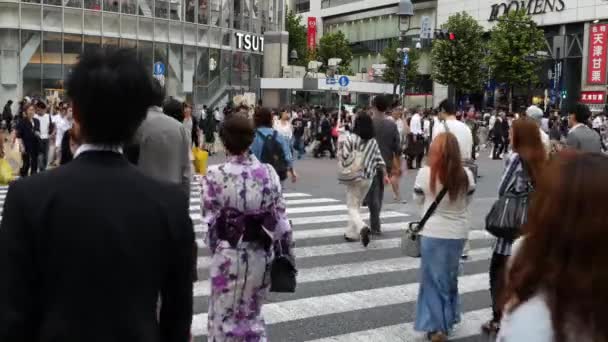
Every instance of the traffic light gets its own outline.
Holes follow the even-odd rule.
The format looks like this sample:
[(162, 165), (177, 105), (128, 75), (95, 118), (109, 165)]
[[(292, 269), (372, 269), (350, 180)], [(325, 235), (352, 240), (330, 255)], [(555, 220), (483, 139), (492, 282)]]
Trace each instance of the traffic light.
[(456, 34), (445, 29), (440, 29), (442, 30), (437, 30), (435, 33), (435, 38), (439, 40), (444, 40), (455, 41), (456, 39)]

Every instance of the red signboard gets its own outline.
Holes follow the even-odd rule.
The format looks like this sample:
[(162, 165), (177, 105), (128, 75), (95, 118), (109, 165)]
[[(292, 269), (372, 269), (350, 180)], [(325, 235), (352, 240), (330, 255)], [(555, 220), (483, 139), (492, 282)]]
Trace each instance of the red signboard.
[(308, 49), (312, 50), (315, 49), (316, 45), (316, 40), (317, 24), (316, 17), (308, 17), (307, 24), (307, 29), (308, 27), (307, 34), (307, 43)]
[(608, 55), (607, 51), (608, 45), (608, 24), (596, 24), (590, 26), (590, 32), (588, 58), (588, 65), (587, 84), (606, 84), (606, 70)]
[(606, 99), (606, 92), (604, 91), (585, 91), (581, 92), (581, 102), (587, 104), (604, 104)]

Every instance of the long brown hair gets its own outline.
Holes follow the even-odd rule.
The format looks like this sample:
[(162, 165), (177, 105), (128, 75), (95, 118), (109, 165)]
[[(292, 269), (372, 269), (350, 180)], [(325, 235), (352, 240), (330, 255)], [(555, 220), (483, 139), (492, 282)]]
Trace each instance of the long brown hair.
[(608, 172), (608, 158), (599, 154), (581, 154), (569, 151), (563, 152), (551, 161), (537, 180), (535, 196), (532, 200), (527, 224), (522, 228), (525, 237), (507, 275), (507, 286), (503, 300), (510, 311), (539, 293), (544, 294), (551, 313), (552, 322), (557, 342), (573, 341), (572, 336), (584, 336), (595, 342), (608, 342), (608, 326), (605, 312), (608, 305), (608, 250), (606, 246), (608, 211), (604, 208), (608, 192), (608, 182), (604, 179)]
[(468, 192), (469, 183), (469, 179), (462, 165), (462, 160), (459, 145), (457, 139), (452, 133), (445, 132), (438, 135), (433, 141), (430, 148), (429, 158), (430, 174), (430, 189), (432, 193), (437, 194), (436, 189), (437, 180), (448, 190), (449, 197), (451, 201), (455, 201), (459, 195)]
[(541, 140), (539, 127), (533, 119), (525, 118), (519, 118), (521, 119), (514, 120), (512, 126), (512, 139), (513, 151), (519, 154), (524, 163), (534, 183), (537, 180), (547, 159), (547, 154)]

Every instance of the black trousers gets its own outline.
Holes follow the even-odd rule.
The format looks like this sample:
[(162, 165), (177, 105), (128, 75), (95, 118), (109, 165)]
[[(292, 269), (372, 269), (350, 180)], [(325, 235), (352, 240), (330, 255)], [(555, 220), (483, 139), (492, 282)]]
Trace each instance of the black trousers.
[(491, 260), (489, 272), (490, 288), (490, 292), (492, 303), (493, 321), (500, 322), (502, 315), (502, 309), (503, 308), (499, 307), (500, 297), (504, 288), (505, 282), (505, 276), (506, 266), (509, 256), (502, 255), (493, 253)]
[(26, 151), (26, 153), (22, 154), (23, 163), (22, 167), (20, 171), (20, 175), (21, 177), (25, 177), (29, 174), (36, 174), (38, 170), (38, 152), (36, 151)]
[(370, 225), (372, 232), (380, 232), (381, 230), (380, 214), (382, 207), (382, 203), (384, 196), (384, 174), (381, 172), (376, 172), (369, 190), (365, 201), (369, 209)]
[(501, 153), (503, 152), (504, 146), (503, 142), (495, 140), (494, 143), (493, 155), (493, 159), (495, 159), (499, 158)]
[(318, 157), (323, 154), (327, 150), (329, 150), (331, 158), (335, 158), (335, 152), (333, 148), (331, 137), (324, 137), (320, 139), (320, 144), (318, 147), (316, 152), (315, 153), (315, 157)]

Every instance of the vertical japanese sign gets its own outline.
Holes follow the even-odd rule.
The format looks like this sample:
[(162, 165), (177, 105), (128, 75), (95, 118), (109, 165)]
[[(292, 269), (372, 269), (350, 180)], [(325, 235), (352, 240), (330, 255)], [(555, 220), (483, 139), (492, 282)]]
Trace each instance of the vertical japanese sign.
[(315, 49), (316, 45), (316, 40), (317, 24), (316, 17), (308, 17), (307, 24), (307, 46), (309, 50), (311, 50)]
[(608, 38), (608, 24), (595, 24), (590, 27), (589, 49), (587, 82), (589, 84), (606, 84), (606, 75)]

